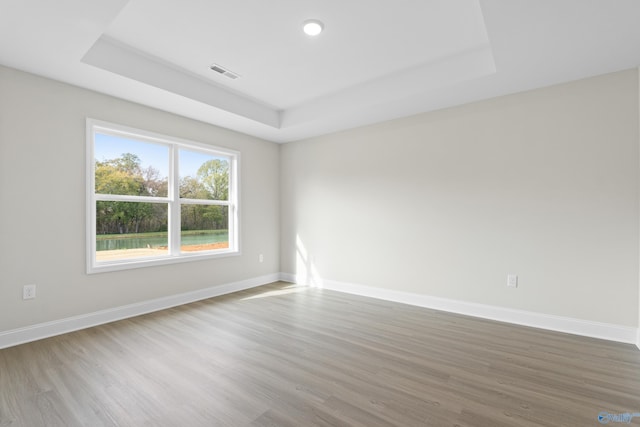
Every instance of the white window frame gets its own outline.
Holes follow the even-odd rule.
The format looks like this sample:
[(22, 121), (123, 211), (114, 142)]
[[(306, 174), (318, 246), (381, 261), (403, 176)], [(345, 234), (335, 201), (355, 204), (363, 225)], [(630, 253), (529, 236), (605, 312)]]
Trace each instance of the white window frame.
[[(178, 138), (89, 118), (86, 118), (86, 202), (86, 254), (87, 274), (121, 270), (240, 255), (239, 204), (239, 182), (240, 152), (225, 148)], [(95, 142), (94, 138), (96, 133), (113, 135), (167, 146), (169, 150), (168, 195), (163, 197), (95, 194), (95, 157), (94, 152)], [(159, 256), (106, 261), (96, 261), (96, 205), (97, 201), (125, 201), (166, 203), (168, 207), (168, 254)], [(179, 152), (180, 148), (230, 158), (228, 200), (224, 201), (193, 199), (181, 199), (179, 195)], [(199, 204), (228, 206), (229, 226), (228, 224), (229, 247), (210, 251), (180, 252), (181, 204)]]

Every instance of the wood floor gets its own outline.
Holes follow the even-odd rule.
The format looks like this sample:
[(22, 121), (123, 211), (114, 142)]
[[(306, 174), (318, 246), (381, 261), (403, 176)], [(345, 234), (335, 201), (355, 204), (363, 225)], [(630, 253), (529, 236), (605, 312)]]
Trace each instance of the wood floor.
[[(598, 426), (598, 413), (640, 413), (640, 350), (632, 346), (499, 323), (280, 282), (250, 290), (11, 348), (0, 350), (0, 426), (187, 426), (490, 426)], [(640, 425), (640, 418), (635, 418), (630, 425)]]

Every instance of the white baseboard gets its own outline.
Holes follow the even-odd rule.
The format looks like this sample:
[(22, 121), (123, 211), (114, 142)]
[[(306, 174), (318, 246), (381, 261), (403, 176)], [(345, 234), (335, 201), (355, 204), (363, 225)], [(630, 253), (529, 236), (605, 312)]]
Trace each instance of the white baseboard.
[(316, 278), (300, 277), (287, 273), (280, 273), (280, 279), (284, 281), (347, 293), (417, 306), (476, 317), (538, 328), (625, 343), (636, 344), (640, 349), (640, 329), (626, 326), (597, 322), (520, 310), (467, 302), (401, 291), (366, 286)]
[(0, 333), (0, 349), (95, 326), (185, 304), (238, 291), (247, 289), (271, 283), (280, 280), (280, 275), (276, 273), (198, 290), (160, 298), (114, 308), (43, 323), (7, 331)]
[(596, 322), (467, 302), (412, 293), (321, 279), (298, 277), (289, 273), (281, 273), (262, 276), (203, 289), (67, 318), (11, 330), (0, 332), (0, 349), (136, 316), (263, 285), (280, 280), (347, 293), (455, 313), (538, 328), (615, 341), (634, 344), (640, 349), (640, 329), (626, 326)]
[(306, 284), (303, 279), (295, 275), (294, 274), (281, 272), (279, 276), (279, 280), (283, 281), (296, 284)]

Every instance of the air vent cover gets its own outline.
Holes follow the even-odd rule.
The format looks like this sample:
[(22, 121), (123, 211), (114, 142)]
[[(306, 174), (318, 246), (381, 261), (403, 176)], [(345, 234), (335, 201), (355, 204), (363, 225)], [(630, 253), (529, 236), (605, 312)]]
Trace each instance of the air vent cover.
[(234, 80), (240, 77), (238, 74), (231, 71), (217, 64), (211, 64), (210, 69), (216, 72), (229, 78)]

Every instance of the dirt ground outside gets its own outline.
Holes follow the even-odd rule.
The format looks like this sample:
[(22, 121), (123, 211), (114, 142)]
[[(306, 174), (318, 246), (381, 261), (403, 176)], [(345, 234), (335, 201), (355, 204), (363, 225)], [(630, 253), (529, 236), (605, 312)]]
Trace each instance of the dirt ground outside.
[[(108, 261), (133, 258), (152, 257), (166, 255), (168, 254), (168, 249), (165, 245), (160, 247), (152, 248), (145, 248), (127, 249), (103, 251), (96, 251), (96, 261)], [(228, 242), (218, 242), (218, 243), (191, 245), (185, 245), (181, 246), (181, 252), (190, 252), (205, 251), (228, 248)]]

